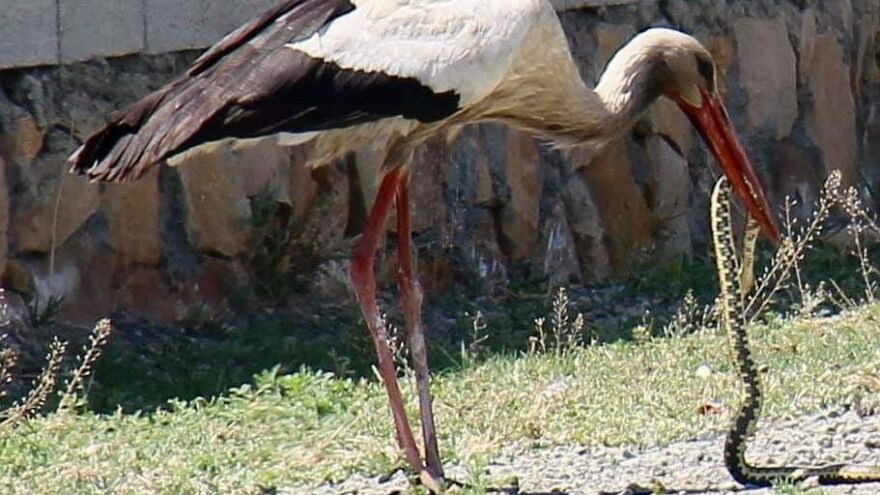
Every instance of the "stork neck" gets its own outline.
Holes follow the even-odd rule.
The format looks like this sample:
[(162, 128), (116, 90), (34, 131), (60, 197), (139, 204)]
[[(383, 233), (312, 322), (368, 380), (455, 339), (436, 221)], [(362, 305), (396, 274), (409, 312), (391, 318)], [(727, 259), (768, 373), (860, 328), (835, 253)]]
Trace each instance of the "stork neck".
[(619, 53), (608, 65), (595, 89), (595, 93), (607, 113), (607, 117), (603, 125), (603, 133), (610, 135), (623, 132), (631, 126), (648, 108), (652, 102), (660, 96), (661, 92), (655, 81), (655, 76), (651, 61), (640, 58), (623, 57), (624, 53)]

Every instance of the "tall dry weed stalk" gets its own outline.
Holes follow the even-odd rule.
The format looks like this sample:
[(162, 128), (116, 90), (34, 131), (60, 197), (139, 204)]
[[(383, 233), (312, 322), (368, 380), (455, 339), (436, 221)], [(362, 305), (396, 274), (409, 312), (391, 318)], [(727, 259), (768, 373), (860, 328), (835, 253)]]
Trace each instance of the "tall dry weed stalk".
[(3, 346), (3, 342), (9, 337), (5, 334), (0, 335), (0, 400), (5, 399), (9, 392), (4, 388), (11, 383), (13, 378), (13, 371), (17, 363), (18, 358), (11, 348)]
[(880, 234), (880, 228), (876, 219), (868, 211), (860, 199), (857, 191), (854, 187), (850, 187), (845, 192), (840, 201), (850, 220), (848, 228), (854, 243), (854, 252), (859, 260), (861, 274), (865, 287), (865, 300), (870, 303), (875, 302), (877, 294), (878, 286), (876, 278), (880, 273), (876, 267), (872, 265), (868, 252), (868, 248), (866, 244), (868, 235), (872, 233), (875, 237)]
[(711, 323), (717, 316), (716, 305), (700, 305), (695, 296), (692, 290), (688, 290), (683, 299), (681, 304), (669, 323), (663, 327), (662, 332), (665, 337), (679, 337), (690, 334), (695, 333), (700, 330), (709, 327)]
[(488, 326), (484, 314), (479, 309), (472, 316), (466, 312), (466, 316), (471, 320), (471, 330), (467, 344), (462, 340), (460, 353), (462, 362), (466, 365), (474, 363), (480, 356), (483, 346), (489, 339)]
[(11, 407), (0, 414), (0, 428), (16, 424), (38, 412), (44, 407), (49, 397), (56, 387), (58, 382), (58, 376), (67, 346), (66, 342), (61, 342), (56, 338), (50, 345), (46, 359), (46, 363), (40, 374), (35, 378), (26, 397), (16, 403)]
[(781, 245), (774, 255), (770, 263), (756, 282), (754, 290), (747, 299), (745, 307), (751, 321), (764, 312), (776, 294), (788, 288), (793, 274), (799, 291), (803, 294), (806, 289), (802, 281), (801, 265), (807, 252), (813, 244), (821, 238), (825, 224), (838, 200), (841, 187), (841, 173), (835, 170), (828, 177), (821, 192), (816, 208), (806, 221), (805, 225), (801, 227), (796, 217), (792, 216), (794, 205), (790, 199), (786, 199), (784, 210), (785, 215), (783, 226), (785, 233)]
[[(4, 411), (0, 411), (0, 428), (13, 426), (42, 411), (50, 398), (57, 389), (68, 344), (56, 338), (50, 344), (44, 367), (33, 381), (26, 396)], [(64, 411), (82, 403), (84, 399), (80, 394), (86, 390), (85, 380), (91, 376), (93, 368), (104, 348), (112, 331), (111, 320), (103, 319), (93, 328), (87, 344), (83, 346), (82, 352), (77, 358), (77, 367), (66, 381), (64, 389), (59, 395), (58, 411)], [(18, 361), (11, 349), (5, 348), (0, 351), (0, 386), (8, 384), (13, 378), (13, 370)], [(5, 395), (0, 388), (0, 399)]]
[(65, 410), (79, 405), (85, 399), (79, 395), (85, 390), (85, 380), (91, 376), (93, 367), (102, 353), (112, 331), (112, 325), (109, 319), (103, 319), (97, 323), (90, 334), (88, 342), (83, 346), (81, 355), (77, 357), (78, 366), (67, 381), (58, 406), (59, 410)]
[(536, 334), (530, 338), (530, 354), (543, 354), (551, 351), (561, 354), (574, 349), (584, 344), (590, 345), (594, 343), (587, 327), (582, 313), (573, 311), (571, 302), (567, 290), (560, 286), (554, 294), (552, 302), (552, 310), (549, 316), (549, 326), (547, 317), (539, 317), (534, 320)]
[[(792, 214), (795, 205), (787, 198), (784, 208), (783, 230), (785, 234), (781, 245), (756, 283), (755, 289), (746, 300), (746, 311), (750, 322), (764, 313), (778, 293), (792, 289), (799, 298), (799, 316), (810, 317), (823, 303), (831, 302), (842, 309), (851, 309), (861, 304), (847, 295), (833, 280), (824, 281), (813, 287), (806, 283), (803, 264), (807, 254), (822, 239), (826, 224), (836, 208), (846, 213), (847, 227), (853, 242), (853, 255), (858, 259), (864, 287), (864, 302), (873, 304), (877, 299), (879, 270), (872, 264), (868, 246), (873, 235), (874, 242), (880, 233), (880, 225), (862, 201), (855, 187), (843, 188), (841, 184), (841, 173), (835, 170), (827, 177), (814, 211), (802, 225)], [(834, 288), (835, 295), (829, 287)]]
[(380, 315), (380, 326), (384, 327), (392, 357), (392, 359), (400, 373), (407, 375), (411, 374), (412, 368), (409, 362), (409, 349), (404, 331), (389, 320), (386, 313), (382, 312)]

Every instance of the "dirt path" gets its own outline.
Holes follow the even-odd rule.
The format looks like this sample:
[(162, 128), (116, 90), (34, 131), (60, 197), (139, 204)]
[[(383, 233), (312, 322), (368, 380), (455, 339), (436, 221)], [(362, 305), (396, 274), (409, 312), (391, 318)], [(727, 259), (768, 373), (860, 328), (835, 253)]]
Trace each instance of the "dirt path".
[[(768, 489), (744, 489), (730, 478), (721, 459), (723, 436), (718, 435), (708, 439), (682, 442), (662, 447), (639, 450), (620, 447), (592, 449), (574, 446), (534, 450), (514, 447), (491, 462), (482, 478), (490, 485), (519, 480), (519, 491), (509, 490), (501, 492), (526, 495), (627, 493), (628, 486), (638, 486), (648, 489), (655, 486), (664, 486), (668, 493), (708, 494), (747, 493), (751, 495), (775, 493)], [(748, 459), (757, 464), (786, 464), (815, 465), (834, 462), (866, 464), (880, 464), (880, 415), (863, 417), (851, 412), (806, 417), (764, 425), (750, 446)], [(399, 474), (389, 480), (356, 476), (342, 484), (306, 490), (293, 488), (280, 492), (286, 495), (306, 493), (318, 495), (342, 494), (379, 495), (406, 493), (407, 480)], [(824, 494), (880, 495), (880, 483), (852, 486), (823, 487)], [(459, 467), (451, 467), (448, 472), (456, 479), (468, 480), (474, 477)]]

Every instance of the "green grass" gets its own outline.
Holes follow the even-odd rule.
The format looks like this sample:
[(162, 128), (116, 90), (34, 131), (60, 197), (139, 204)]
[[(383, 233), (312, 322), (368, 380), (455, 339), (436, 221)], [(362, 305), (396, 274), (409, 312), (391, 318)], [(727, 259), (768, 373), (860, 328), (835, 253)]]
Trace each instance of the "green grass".
[[(149, 413), (53, 413), (0, 432), (0, 493), (99, 494), (269, 493), (272, 487), (308, 486), (344, 478), (356, 472), (374, 475), (388, 472), (401, 463), (384, 394), (376, 380), (345, 378), (304, 369), (292, 374), (263, 371), (251, 383), (210, 399), (177, 400)], [(447, 463), (463, 463), (476, 473), (485, 461), (514, 443), (538, 447), (558, 444), (609, 445), (660, 445), (675, 441), (702, 437), (725, 431), (728, 415), (700, 415), (700, 406), (712, 401), (734, 407), (738, 390), (723, 337), (707, 334), (642, 343), (622, 342), (548, 355), (496, 354), (485, 361), (446, 370), (434, 382), (442, 454)], [(759, 361), (768, 365), (766, 415), (776, 418), (845, 407), (875, 411), (880, 405), (875, 381), (880, 374), (880, 305), (831, 319), (769, 324), (751, 329)], [(415, 416), (413, 389), (405, 386), (411, 416)], [(699, 379), (695, 370), (705, 365), (716, 372)], [(796, 487), (782, 487), (782, 493), (800, 493)]]

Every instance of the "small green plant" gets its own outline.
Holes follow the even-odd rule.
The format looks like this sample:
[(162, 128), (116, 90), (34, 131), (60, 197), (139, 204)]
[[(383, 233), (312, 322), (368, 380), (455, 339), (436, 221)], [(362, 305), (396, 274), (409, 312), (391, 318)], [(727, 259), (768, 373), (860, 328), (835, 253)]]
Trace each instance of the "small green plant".
[(64, 296), (50, 295), (44, 303), (38, 294), (35, 294), (30, 302), (28, 306), (28, 317), (30, 325), (35, 328), (42, 328), (47, 327), (55, 323), (55, 319), (62, 308), (64, 301)]
[(824, 495), (828, 492), (819, 488), (809, 488), (801, 486), (800, 484), (787, 482), (781, 482), (773, 487), (773, 492), (782, 495)]
[(289, 268), (291, 244), (294, 227), (293, 209), (288, 205), (278, 202), (277, 191), (271, 190), (254, 198), (251, 202), (252, 215), (251, 224), (255, 231), (259, 233), (259, 242), (251, 254), (250, 265), (254, 271), (257, 295), (281, 300), (291, 292), (293, 280)]

